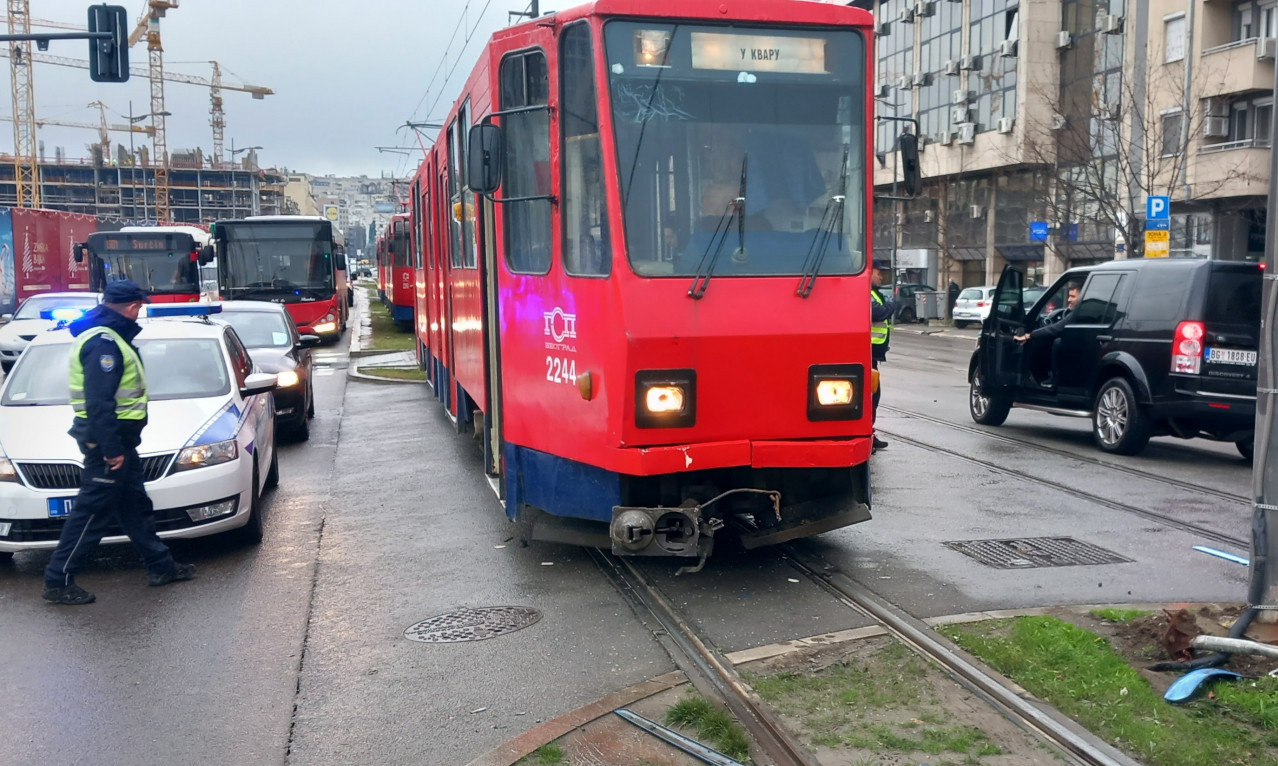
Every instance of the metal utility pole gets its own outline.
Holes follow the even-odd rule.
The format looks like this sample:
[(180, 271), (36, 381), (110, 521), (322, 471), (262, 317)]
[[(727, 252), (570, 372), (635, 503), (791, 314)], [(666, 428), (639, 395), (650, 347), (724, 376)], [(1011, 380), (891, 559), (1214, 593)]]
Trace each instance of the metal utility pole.
[[(1278, 567), (1267, 566), (1270, 560), (1278, 561), (1278, 550), (1274, 549), (1278, 536), (1270, 533), (1278, 530), (1278, 443), (1278, 432), (1274, 428), (1275, 388), (1278, 384), (1278, 336), (1275, 332), (1275, 325), (1278, 321), (1278, 268), (1275, 239), (1278, 235), (1278, 153), (1271, 151), (1269, 189), (1267, 204), (1266, 242), (1263, 266), (1263, 309), (1259, 349), (1253, 470), (1254, 509), (1253, 513), (1251, 563), (1251, 584), (1248, 595), (1248, 605), (1272, 608), (1278, 604)], [(1271, 146), (1278, 144), (1278, 124), (1271, 124)], [(1278, 92), (1278, 68), (1275, 68), (1275, 92)], [(1267, 611), (1261, 614), (1274, 617), (1278, 613)]]
[[(12, 104), (14, 119), (14, 158), (17, 207), (40, 207), (40, 195), (36, 149), (36, 132), (32, 73), (31, 69), (32, 47), (30, 40), (11, 42), (10, 47)], [(9, 35), (30, 35), (31, 29), (28, 0), (7, 0)]]

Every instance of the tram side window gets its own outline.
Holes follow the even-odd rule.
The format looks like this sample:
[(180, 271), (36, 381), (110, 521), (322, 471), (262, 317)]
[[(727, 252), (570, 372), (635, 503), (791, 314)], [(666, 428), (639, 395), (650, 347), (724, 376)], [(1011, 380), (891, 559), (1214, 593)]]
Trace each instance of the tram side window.
[(412, 209), (411, 214), (413, 246), (414, 246), (412, 267), (420, 270), (422, 263), (423, 243), (421, 233), (421, 218), (422, 208), (420, 204), (421, 197), (419, 184), (414, 183), (411, 191)]
[[(550, 195), (549, 109), (534, 109), (502, 117), (506, 139), (504, 197), (517, 198)], [(506, 264), (512, 273), (543, 274), (548, 273), (551, 262), (551, 205), (549, 199), (527, 199), (505, 203)], [(500, 66), (501, 111), (546, 105), (548, 101), (548, 83), (546, 57), (540, 50), (507, 57)]]
[(470, 121), (469, 116), (469, 101), (462, 106), (458, 116), (449, 129), (449, 175), (451, 190), (451, 203), (452, 265), (456, 267), (473, 268), (477, 267), (474, 244), (475, 194), (466, 186), (463, 171), (463, 159), (466, 155), (465, 140)]
[(593, 67), (593, 49), (589, 25), (583, 22), (566, 28), (561, 38), (561, 97), (563, 136), (562, 216), (564, 231), (564, 268), (570, 274), (584, 276), (608, 276), (611, 268), (611, 255), (602, 167), (602, 155)]

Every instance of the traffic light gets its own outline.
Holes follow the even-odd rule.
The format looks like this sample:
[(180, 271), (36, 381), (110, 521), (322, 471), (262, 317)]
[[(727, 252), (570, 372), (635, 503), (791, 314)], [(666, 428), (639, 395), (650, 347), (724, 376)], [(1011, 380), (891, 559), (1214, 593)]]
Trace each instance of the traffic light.
[(899, 136), (898, 143), (903, 173), (902, 181), (907, 196), (913, 197), (917, 195), (921, 189), (922, 183), (917, 137), (911, 133), (903, 133)]
[(96, 82), (112, 82), (119, 83), (128, 81), (129, 77), (127, 13), (124, 6), (102, 5), (90, 6), (88, 10), (88, 29), (90, 33), (110, 33), (110, 38), (90, 38), (89, 43), (90, 78)]

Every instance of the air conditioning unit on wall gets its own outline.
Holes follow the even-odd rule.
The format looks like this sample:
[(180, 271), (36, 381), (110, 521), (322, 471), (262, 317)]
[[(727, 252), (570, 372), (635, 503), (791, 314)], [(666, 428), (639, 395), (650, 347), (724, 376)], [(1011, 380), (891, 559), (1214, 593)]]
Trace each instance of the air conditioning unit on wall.
[(1124, 19), (1122, 16), (1111, 14), (1106, 14), (1101, 17), (1100, 30), (1103, 34), (1121, 34), (1123, 31)]
[(951, 122), (957, 124), (967, 122), (970, 109), (967, 105), (960, 104), (952, 106), (951, 111)]
[(970, 145), (974, 143), (976, 124), (968, 122), (958, 124), (957, 141), (960, 144)]
[(1012, 132), (1014, 124), (1014, 118), (1008, 117), (998, 119), (997, 128), (998, 133), (1003, 134), (1007, 134)]
[(1073, 42), (1073, 38), (1070, 32), (1066, 31), (1060, 31), (1057, 36), (1056, 43), (1056, 48), (1061, 49), (1072, 47)]
[(927, 1), (917, 2), (914, 5), (914, 13), (916, 17), (924, 18), (933, 16), (935, 12), (935, 2), (928, 0)]
[(979, 219), (983, 217), (985, 213), (985, 209), (984, 206), (978, 205), (969, 205), (969, 214), (972, 219)]
[(1018, 40), (1005, 40), (1000, 43), (999, 54), (1002, 57), (1016, 57), (1018, 52)]
[(943, 71), (946, 76), (958, 76), (960, 73), (959, 60), (949, 60), (945, 62)]
[(1266, 37), (1257, 39), (1257, 59), (1274, 61), (1278, 50), (1278, 38), (1270, 37)]
[(1209, 138), (1226, 138), (1229, 134), (1229, 119), (1226, 117), (1208, 117), (1204, 120), (1203, 129), (1203, 136)]
[(965, 89), (957, 89), (952, 92), (952, 105), (965, 104), (972, 98), (972, 91)]
[(941, 133), (937, 143), (948, 146), (952, 144), (955, 138), (955, 131), (947, 130)]
[(970, 56), (965, 56), (960, 59), (960, 69), (969, 71), (981, 69), (981, 57), (978, 55), (968, 55)]
[(911, 76), (910, 82), (912, 87), (925, 87), (931, 84), (931, 77), (930, 73), (924, 73), (920, 72)]
[(914, 23), (915, 17), (915, 10), (913, 6), (905, 6), (901, 8), (898, 20), (902, 23)]

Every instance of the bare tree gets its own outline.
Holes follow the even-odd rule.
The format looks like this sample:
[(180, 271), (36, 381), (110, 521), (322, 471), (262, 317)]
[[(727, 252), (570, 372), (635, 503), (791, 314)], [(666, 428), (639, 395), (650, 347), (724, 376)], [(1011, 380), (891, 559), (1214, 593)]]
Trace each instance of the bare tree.
[[(1052, 105), (1052, 113), (1027, 121), (1021, 155), (1007, 159), (1053, 169), (1055, 191), (1044, 199), (1050, 215), (1058, 224), (1075, 223), (1083, 230), (1083, 239), (1107, 239), (1112, 231), (1132, 257), (1144, 254), (1144, 198), (1151, 195), (1181, 196), (1187, 176), (1197, 163), (1195, 153), (1186, 150), (1185, 130), (1189, 137), (1200, 136), (1208, 119), (1212, 119), (1204, 103), (1175, 104), (1180, 110), (1166, 109), (1167, 93), (1181, 94), (1183, 84), (1162, 68), (1152, 68), (1143, 92), (1138, 92), (1130, 76), (1097, 74), (1090, 80), (1080, 80), (1041, 100)], [(1254, 178), (1244, 159), (1213, 174), (1209, 182), (1194, 177), (1193, 197), (1209, 197), (1231, 182)], [(1219, 155), (1211, 161), (1229, 164), (1227, 158)], [(1202, 92), (1198, 82), (1190, 92)]]

